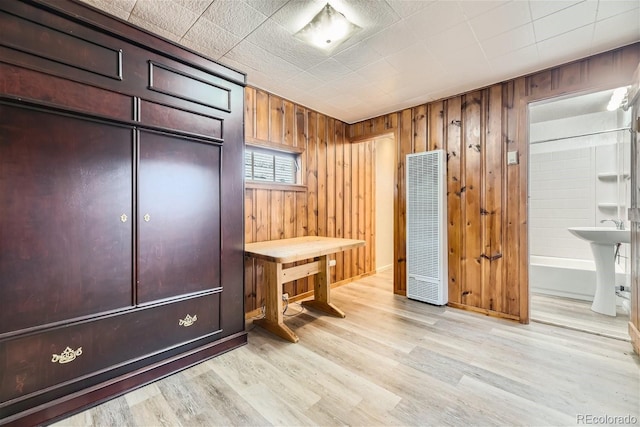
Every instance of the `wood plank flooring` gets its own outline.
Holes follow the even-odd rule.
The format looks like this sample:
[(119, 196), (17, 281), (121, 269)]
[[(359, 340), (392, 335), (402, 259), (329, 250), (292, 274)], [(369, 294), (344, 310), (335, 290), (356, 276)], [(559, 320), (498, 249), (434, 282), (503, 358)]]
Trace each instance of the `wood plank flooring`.
[(575, 425), (580, 414), (640, 417), (640, 360), (628, 342), (537, 323), (525, 325), (450, 308), (431, 306), (392, 294), (392, 274), (386, 272), (334, 289), (332, 299), (348, 316), (343, 319), (329, 317), (294, 304), (289, 309), (285, 321), (300, 337), (300, 343), (292, 344), (248, 323), (250, 341), (247, 345), (59, 422), (55, 426), (159, 426), (270, 425), (304, 426), (319, 425), (500, 425)]
[(618, 306), (617, 311), (617, 316), (613, 317), (593, 312), (590, 308), (592, 302), (531, 293), (531, 320), (591, 333), (608, 337), (630, 341), (628, 330), (629, 315)]

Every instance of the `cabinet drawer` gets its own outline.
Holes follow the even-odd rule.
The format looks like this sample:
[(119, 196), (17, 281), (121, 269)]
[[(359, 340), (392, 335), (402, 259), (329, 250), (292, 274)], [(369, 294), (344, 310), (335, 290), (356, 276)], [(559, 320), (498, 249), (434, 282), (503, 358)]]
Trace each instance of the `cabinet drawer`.
[(218, 332), (220, 327), (220, 293), (207, 295), (137, 310), (81, 323), (57, 328), (37, 334), (0, 341), (0, 408), (8, 401), (22, 398), (45, 389), (51, 389), (74, 380), (101, 373), (110, 368), (121, 366), (139, 359)]

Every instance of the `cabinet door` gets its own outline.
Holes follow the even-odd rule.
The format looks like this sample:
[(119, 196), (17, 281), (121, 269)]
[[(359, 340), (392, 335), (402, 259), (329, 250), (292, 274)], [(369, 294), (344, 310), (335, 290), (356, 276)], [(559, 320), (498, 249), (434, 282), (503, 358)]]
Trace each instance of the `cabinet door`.
[(9, 105), (0, 105), (0, 334), (132, 305), (132, 182), (133, 129)]
[(139, 210), (138, 215), (139, 252), (137, 297), (139, 303), (220, 287), (220, 146), (183, 139), (178, 137), (147, 132), (140, 132), (140, 157), (138, 187)]

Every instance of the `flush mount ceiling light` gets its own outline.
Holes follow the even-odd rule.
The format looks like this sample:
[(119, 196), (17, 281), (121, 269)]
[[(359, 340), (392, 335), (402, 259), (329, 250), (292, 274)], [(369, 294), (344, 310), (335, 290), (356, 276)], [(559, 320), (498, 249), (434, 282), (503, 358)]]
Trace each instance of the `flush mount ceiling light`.
[(607, 111), (614, 111), (621, 107), (624, 100), (627, 94), (627, 87), (622, 87), (614, 90), (610, 100), (607, 106)]
[(295, 37), (307, 43), (324, 50), (329, 51), (344, 41), (361, 28), (348, 20), (343, 14), (339, 12), (328, 3), (323, 8), (311, 21), (295, 34)]

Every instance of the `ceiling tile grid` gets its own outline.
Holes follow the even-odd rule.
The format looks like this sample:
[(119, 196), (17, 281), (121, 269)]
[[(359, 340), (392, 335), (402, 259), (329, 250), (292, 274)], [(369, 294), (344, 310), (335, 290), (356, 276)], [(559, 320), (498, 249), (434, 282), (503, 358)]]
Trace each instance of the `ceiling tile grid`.
[(307, 45), (293, 36), (326, 4), (327, 0), (83, 0), (91, 5), (246, 73), (248, 83), (349, 123), (460, 93), (614, 48), (640, 41), (640, 0), (328, 0), (332, 6), (362, 29), (328, 53)]

